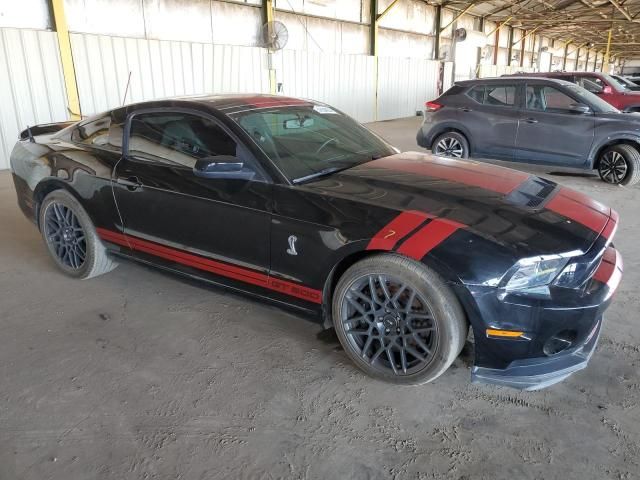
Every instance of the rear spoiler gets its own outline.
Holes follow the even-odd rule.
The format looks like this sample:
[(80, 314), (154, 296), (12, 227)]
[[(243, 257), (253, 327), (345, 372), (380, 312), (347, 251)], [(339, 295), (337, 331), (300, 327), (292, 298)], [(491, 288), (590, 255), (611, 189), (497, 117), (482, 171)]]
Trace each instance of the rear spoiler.
[(69, 126), (74, 124), (76, 122), (70, 121), (62, 122), (36, 125), (28, 127), (24, 130), (20, 132), (19, 137), (20, 140), (25, 140), (30, 139), (34, 136), (54, 133), (59, 131)]

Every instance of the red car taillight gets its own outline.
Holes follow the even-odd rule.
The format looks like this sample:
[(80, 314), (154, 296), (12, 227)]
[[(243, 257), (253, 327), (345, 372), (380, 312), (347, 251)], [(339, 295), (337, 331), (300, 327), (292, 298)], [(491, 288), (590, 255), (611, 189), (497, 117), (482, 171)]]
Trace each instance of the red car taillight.
[(432, 101), (430, 101), (425, 103), (425, 111), (428, 112), (434, 112), (442, 108), (444, 106), (440, 104)]

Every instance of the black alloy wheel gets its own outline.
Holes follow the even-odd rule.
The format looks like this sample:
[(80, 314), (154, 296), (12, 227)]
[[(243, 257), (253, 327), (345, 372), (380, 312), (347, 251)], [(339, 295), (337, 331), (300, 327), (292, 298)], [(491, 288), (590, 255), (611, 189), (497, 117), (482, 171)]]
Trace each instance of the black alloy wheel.
[(370, 274), (362, 277), (351, 285), (343, 301), (341, 316), (346, 335), (353, 348), (370, 366), (383, 372), (398, 375), (412, 374), (425, 368), (433, 359), (433, 355), (437, 345), (436, 325), (431, 311), (425, 299), (410, 285), (398, 278), (390, 275)]
[(81, 269), (85, 262), (87, 254), (86, 234), (77, 217), (70, 208), (61, 203), (53, 202), (48, 205), (44, 215), (44, 236), (51, 250), (57, 257), (61, 264), (75, 270)]
[(74, 278), (87, 279), (103, 274), (115, 268), (117, 264), (111, 257), (98, 235), (91, 219), (74, 195), (65, 190), (59, 189), (51, 192), (44, 198), (38, 208), (38, 224), (45, 244), (50, 255), (59, 269), (66, 274)]
[(410, 385), (424, 384), (434, 380), (445, 372), (461, 351), (468, 333), (468, 325), (463, 309), (457, 297), (441, 276), (422, 263), (396, 254), (381, 253), (370, 256), (349, 267), (339, 279), (332, 298), (332, 314), (334, 327), (345, 352), (355, 365), (369, 375), (392, 383)]

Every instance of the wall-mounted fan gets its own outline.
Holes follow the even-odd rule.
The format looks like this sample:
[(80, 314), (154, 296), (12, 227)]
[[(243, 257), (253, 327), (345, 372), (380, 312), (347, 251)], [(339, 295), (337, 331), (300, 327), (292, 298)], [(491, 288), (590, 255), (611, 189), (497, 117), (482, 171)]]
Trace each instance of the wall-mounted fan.
[(285, 25), (279, 21), (271, 21), (262, 26), (260, 34), (261, 34), (262, 46), (272, 51), (275, 51), (284, 48), (288, 40), (288, 31)]

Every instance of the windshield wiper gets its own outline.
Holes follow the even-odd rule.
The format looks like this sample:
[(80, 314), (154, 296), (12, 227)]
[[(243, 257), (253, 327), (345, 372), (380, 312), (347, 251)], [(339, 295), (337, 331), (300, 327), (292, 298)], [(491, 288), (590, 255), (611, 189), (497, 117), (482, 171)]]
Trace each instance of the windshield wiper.
[(330, 175), (337, 172), (351, 168), (353, 166), (344, 166), (340, 167), (330, 167), (308, 175), (291, 180), (293, 184), (297, 184), (304, 183), (311, 180), (321, 177)]

